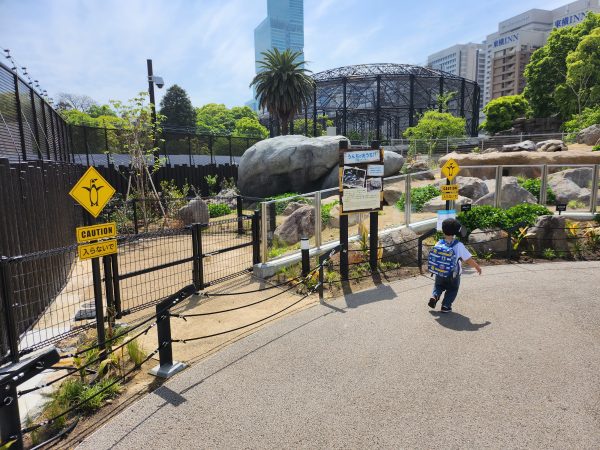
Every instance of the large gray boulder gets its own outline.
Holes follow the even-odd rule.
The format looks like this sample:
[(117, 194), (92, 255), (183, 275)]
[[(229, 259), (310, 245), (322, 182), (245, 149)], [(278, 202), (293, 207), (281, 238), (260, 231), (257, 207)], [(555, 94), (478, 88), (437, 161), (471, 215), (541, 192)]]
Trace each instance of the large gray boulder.
[(411, 179), (416, 180), (434, 180), (435, 178), (434, 172), (431, 170), (425, 161), (416, 161), (406, 165), (406, 169), (405, 172), (411, 174)]
[(536, 147), (537, 151), (546, 152), (567, 151), (568, 149), (567, 145), (561, 140), (548, 140), (542, 141), (537, 143)]
[(506, 253), (508, 242), (507, 243), (508, 235), (504, 230), (486, 230), (476, 229), (469, 235), (468, 242), (469, 244), (478, 255), (483, 255), (487, 253), (500, 254)]
[(306, 206), (306, 203), (295, 202), (293, 201), (288, 203), (282, 214), (284, 216), (288, 216), (298, 209), (302, 207)]
[[(537, 199), (528, 191), (520, 186), (519, 185), (516, 178), (512, 177), (504, 177), (501, 192), (501, 208), (507, 208), (522, 203), (537, 203)], [(495, 201), (495, 192), (490, 192), (473, 203), (477, 206), (484, 205), (494, 205)]]
[[(383, 253), (382, 260), (388, 262), (394, 262), (399, 263), (404, 266), (417, 266), (418, 247), (417, 234), (412, 230), (408, 228), (403, 228), (379, 236), (379, 246), (383, 248)], [(427, 261), (428, 253), (424, 247), (423, 256), (423, 261)]]
[(554, 249), (559, 254), (566, 254), (570, 253), (568, 238), (566, 227), (566, 220), (565, 216), (547, 215), (549, 216), (540, 216), (533, 227), (529, 229), (526, 235), (526, 242), (529, 250), (534, 252), (537, 256), (541, 256), (544, 250), (548, 248)]
[(389, 151), (384, 150), (384, 176), (389, 177), (398, 174), (400, 170), (403, 166), (405, 161), (403, 156), (395, 152)]
[(579, 200), (581, 193), (582, 189), (574, 182), (569, 179), (558, 177), (550, 178), (548, 182), (549, 187), (551, 188), (556, 198), (557, 203), (567, 203), (572, 200)]
[[(423, 206), (422, 212), (436, 212), (445, 209), (446, 201), (441, 199), (441, 195), (436, 197), (426, 202)], [(470, 204), (474, 201), (472, 199), (459, 195), (457, 200), (455, 200), (455, 205), (458, 209), (462, 204)]]
[(330, 171), (323, 179), (321, 183), (320, 190), (324, 190), (339, 187), (339, 165), (335, 165)]
[[(458, 176), (452, 181), (459, 186), (459, 195), (475, 200), (476, 200), (490, 192), (486, 183), (486, 182), (476, 177), (470, 177)], [(434, 183), (438, 188), (446, 184), (446, 179), (444, 178)]]
[(177, 215), (182, 222), (185, 226), (190, 225), (195, 223), (206, 224), (209, 222), (209, 212), (207, 203), (200, 198), (194, 198), (188, 202), (188, 204), (183, 207), (179, 209)]
[(342, 136), (324, 136), (313, 138), (295, 135), (271, 138), (258, 142), (245, 152), (240, 161), (238, 172), (238, 187), (245, 196), (264, 197), (280, 194), (286, 192), (309, 192), (320, 188), (324, 177), (330, 173), (332, 168), (338, 164), (339, 158), (339, 142), (347, 139)]
[(579, 167), (565, 170), (551, 174), (548, 178), (549, 183), (550, 183), (557, 179), (562, 178), (570, 180), (582, 188), (586, 188), (591, 186), (593, 174), (593, 169), (590, 167)]
[(286, 245), (292, 245), (300, 241), (301, 237), (310, 237), (314, 235), (315, 231), (315, 214), (313, 206), (304, 206), (296, 210), (285, 219), (283, 223), (276, 228), (274, 233), (274, 237)]
[(592, 145), (592, 146), (600, 143), (600, 124), (596, 124), (579, 131), (576, 137), (576, 142), (581, 144)]
[(529, 151), (536, 151), (536, 143), (530, 140), (526, 140), (519, 143), (507, 145), (503, 145), (501, 151), (504, 152), (508, 152)]

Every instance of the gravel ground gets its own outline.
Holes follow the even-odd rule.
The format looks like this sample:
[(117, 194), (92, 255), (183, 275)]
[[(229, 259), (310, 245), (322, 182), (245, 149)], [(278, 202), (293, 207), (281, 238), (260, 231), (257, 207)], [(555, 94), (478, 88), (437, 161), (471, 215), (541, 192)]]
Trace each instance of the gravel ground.
[(452, 314), (442, 315), (426, 307), (432, 281), (424, 276), (396, 282), (299, 312), (239, 341), (185, 371), (126, 410), (81, 443), (79, 449), (138, 448), (446, 448), (600, 448), (600, 262), (577, 262), (486, 267), (482, 277), (466, 273)]

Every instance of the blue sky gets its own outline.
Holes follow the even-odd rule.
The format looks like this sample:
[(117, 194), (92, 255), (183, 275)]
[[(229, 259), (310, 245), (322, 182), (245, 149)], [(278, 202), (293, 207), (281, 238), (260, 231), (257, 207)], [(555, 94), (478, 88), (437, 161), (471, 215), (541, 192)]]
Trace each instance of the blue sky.
[[(175, 83), (186, 89), (195, 107), (215, 101), (230, 106), (241, 105), (252, 96), (248, 86), (254, 74), (253, 30), (266, 15), (266, 0), (0, 0), (0, 47), (10, 49), (12, 55), (54, 98), (60, 92), (87, 94), (101, 103), (114, 99), (125, 100), (146, 89), (146, 58), (153, 59), (154, 73), (163, 76), (167, 87)], [(352, 64), (383, 62), (419, 64), (425, 62), (427, 55), (456, 43), (479, 42), (496, 30), (498, 22), (532, 8), (552, 9), (565, 4), (569, 0), (444, 0), (305, 0), (305, 57), (314, 72)], [(158, 101), (164, 90), (159, 91)]]

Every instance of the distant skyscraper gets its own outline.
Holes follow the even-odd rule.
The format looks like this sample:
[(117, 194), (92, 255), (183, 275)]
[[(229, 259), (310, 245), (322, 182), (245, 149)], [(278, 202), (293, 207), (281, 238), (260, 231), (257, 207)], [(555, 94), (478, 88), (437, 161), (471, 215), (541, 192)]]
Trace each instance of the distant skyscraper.
[[(255, 53), (255, 62), (264, 59), (261, 53), (276, 48), (281, 51), (288, 49), (301, 52), (299, 60), (304, 61), (304, 54), (303, 52), (304, 40), (303, 0), (267, 0), (267, 16), (258, 26), (254, 31)], [(247, 103), (248, 106), (253, 106), (256, 110), (256, 101)], [(255, 67), (256, 73), (260, 72), (258, 62), (256, 62)]]

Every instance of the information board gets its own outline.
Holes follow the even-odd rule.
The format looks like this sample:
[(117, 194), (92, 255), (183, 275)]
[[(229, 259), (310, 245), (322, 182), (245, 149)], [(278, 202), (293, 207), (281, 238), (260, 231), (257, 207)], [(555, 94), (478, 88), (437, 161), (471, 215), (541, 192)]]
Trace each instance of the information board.
[(339, 166), (339, 188), (341, 213), (358, 212), (368, 212), (381, 210), (383, 205), (383, 178), (384, 174), (383, 155), (383, 149), (357, 148), (340, 149)]

